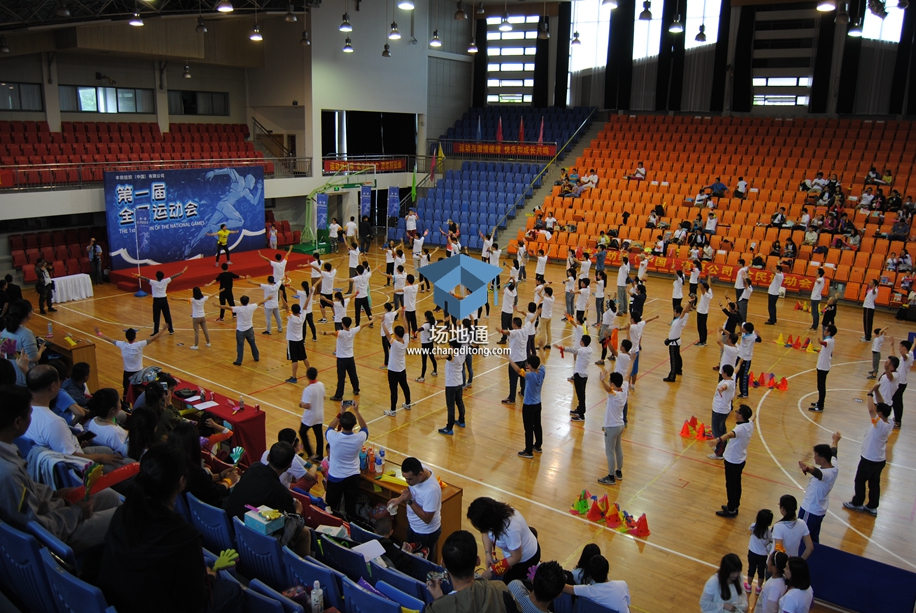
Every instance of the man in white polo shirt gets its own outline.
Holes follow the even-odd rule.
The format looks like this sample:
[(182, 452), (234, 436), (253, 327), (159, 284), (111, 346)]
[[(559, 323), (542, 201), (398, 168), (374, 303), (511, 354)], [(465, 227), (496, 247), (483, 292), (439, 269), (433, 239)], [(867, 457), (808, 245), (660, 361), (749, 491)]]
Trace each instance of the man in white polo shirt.
[(739, 269), (736, 274), (734, 286), (735, 290), (735, 296), (737, 303), (738, 311), (741, 316), (741, 322), (747, 321), (747, 312), (748, 302), (750, 295), (744, 298), (745, 288), (751, 284), (747, 278), (748, 268), (744, 259), (738, 259)]
[(123, 364), (123, 374), (122, 378), (123, 396), (126, 397), (128, 389), (130, 385), (130, 378), (135, 374), (143, 369), (142, 363), (143, 351), (145, 347), (159, 338), (165, 331), (161, 331), (147, 340), (143, 341), (137, 341), (136, 338), (137, 331), (131, 328), (125, 331), (126, 342), (113, 339), (105, 335), (101, 332), (99, 326), (94, 328), (97, 337), (116, 346), (121, 351)]
[[(336, 510), (341, 511), (341, 498), (343, 498), (347, 517), (356, 517), (356, 500), (359, 495), (359, 482), (360, 476), (359, 453), (369, 437), (367, 424), (359, 412), (357, 403), (353, 402), (348, 409), (342, 406), (342, 410), (328, 426), (327, 439), (330, 450), (326, 499), (329, 505)], [(353, 431), (358, 422), (360, 431)]]
[(617, 277), (617, 302), (619, 315), (628, 315), (628, 307), (627, 286), (629, 279), (630, 266), (628, 257), (624, 256), (621, 261)]
[(405, 502), (407, 507), (408, 528), (407, 541), (411, 546), (412, 552), (425, 547), (428, 551), (427, 558), (434, 559), (435, 547), (441, 532), (441, 517), (442, 489), (436, 477), (429, 468), (424, 467), (417, 458), (407, 457), (401, 465), (402, 474), (409, 487), (399, 496), (389, 502), (398, 505)]
[(575, 354), (574, 373), (572, 380), (574, 386), (577, 399), (577, 405), (576, 409), (570, 411), (571, 421), (575, 421), (580, 422), (585, 421), (586, 403), (586, 387), (588, 376), (588, 365), (591, 361), (594, 349), (590, 347), (591, 341), (591, 336), (584, 334), (580, 339), (578, 347), (556, 347), (561, 350), (561, 357), (563, 352), (569, 352)]
[(258, 309), (258, 303), (251, 303), (247, 294), (240, 297), (240, 305), (231, 308), (236, 317), (236, 331), (237, 359), (233, 364), (237, 366), (241, 366), (244, 355), (244, 343), (247, 341), (251, 349), (252, 355), (255, 362), (259, 362), (259, 352), (255, 340), (253, 328), (253, 313)]
[[(854, 481), (854, 495), (851, 501), (844, 502), (843, 506), (848, 509), (862, 511), (876, 517), (880, 496), (880, 482), (881, 474), (886, 464), (886, 450), (887, 440), (893, 428), (894, 421), (891, 415), (892, 408), (881, 394), (879, 385), (875, 385), (868, 394), (868, 409), (870, 424), (862, 443), (860, 459)], [(868, 489), (868, 501), (866, 505), (866, 485)]]
[(170, 334), (174, 334), (174, 332), (166, 290), (170, 282), (188, 270), (187, 265), (183, 270), (169, 277), (165, 277), (161, 269), (156, 272), (155, 279), (144, 277), (138, 273), (134, 273), (135, 277), (146, 281), (150, 284), (153, 301), (153, 314), (154, 326), (153, 333), (149, 336), (154, 336), (159, 332), (160, 316), (164, 316), (166, 324)]
[(748, 444), (753, 433), (753, 425), (750, 421), (753, 412), (750, 407), (742, 404), (736, 411), (736, 425), (733, 431), (719, 437), (715, 440), (716, 444), (722, 443), (730, 439), (734, 439), (732, 443), (727, 445), (723, 455), (724, 459), (727, 496), (727, 504), (715, 513), (721, 517), (737, 517), (742, 491), (742, 473), (746, 463)]
[(834, 432), (832, 439), (832, 445), (820, 444), (814, 446), (814, 465), (809, 465), (802, 461), (798, 464), (803, 473), (811, 476), (805, 489), (805, 493), (798, 516), (808, 527), (812, 541), (818, 544), (821, 525), (828, 509), (829, 496), (838, 476), (837, 457), (838, 451), (837, 447), (842, 435), (838, 432)]
[(782, 285), (784, 280), (783, 267), (778, 265), (773, 270), (774, 275), (768, 287), (768, 311), (769, 319), (764, 323), (767, 325), (775, 325), (777, 318), (776, 307)]
[(263, 292), (266, 323), (266, 329), (262, 334), (271, 335), (272, 316), (276, 320), (278, 332), (282, 333), (283, 329), (279, 309), (279, 299), (278, 295), (282, 280), (278, 281), (272, 275), (267, 277), (267, 283), (259, 283), (255, 281), (248, 280), (248, 282), (259, 287)]
[[(360, 331), (361, 326), (350, 328), (353, 322), (349, 315), (340, 319), (343, 329), (332, 332), (337, 338), (335, 355), (337, 359), (337, 370), (338, 380), (335, 394), (330, 400), (341, 401), (347, 376), (349, 376), (354, 395), (360, 395), (359, 381), (356, 369), (353, 344), (355, 335)], [(323, 331), (322, 335), (327, 335), (328, 331)]]

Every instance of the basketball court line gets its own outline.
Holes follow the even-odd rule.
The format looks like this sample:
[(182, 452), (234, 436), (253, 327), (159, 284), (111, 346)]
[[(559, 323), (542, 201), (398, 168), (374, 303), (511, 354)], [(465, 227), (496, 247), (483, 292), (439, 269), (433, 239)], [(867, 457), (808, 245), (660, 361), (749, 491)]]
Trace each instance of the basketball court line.
[[(801, 490), (805, 489), (785, 467), (779, 462), (767, 443), (763, 431), (761, 420), (762, 408), (765, 401), (773, 390), (769, 388), (757, 404), (755, 424), (761, 441), (776, 466)], [(829, 508), (827, 512), (840, 523), (859, 536), (908, 566), (916, 570), (916, 563), (902, 557), (857, 529)], [(834, 364), (833, 367), (862, 363), (871, 363), (868, 359)], [(788, 380), (815, 371), (812, 368), (787, 377)]]

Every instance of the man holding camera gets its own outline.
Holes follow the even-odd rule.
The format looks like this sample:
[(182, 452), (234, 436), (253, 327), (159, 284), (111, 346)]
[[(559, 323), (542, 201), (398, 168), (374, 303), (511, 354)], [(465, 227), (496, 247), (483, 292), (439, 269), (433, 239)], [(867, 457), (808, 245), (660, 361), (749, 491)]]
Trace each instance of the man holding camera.
[(503, 581), (475, 578), (474, 571), (481, 562), (478, 554), (476, 538), (469, 532), (462, 529), (451, 534), (444, 543), (442, 551), (443, 563), (452, 586), (452, 592), (444, 595), (440, 578), (430, 578), (427, 582), (427, 587), (435, 600), (425, 608), (424, 613), (461, 613), (465, 612), (486, 613), (514, 613), (518, 611), (513, 597)]
[[(341, 411), (328, 426), (327, 441), (330, 449), (326, 500), (333, 509), (341, 511), (341, 498), (344, 499), (345, 510), (348, 517), (356, 517), (356, 499), (359, 494), (360, 465), (359, 454), (368, 437), (367, 423), (358, 410), (358, 404), (354, 401), (343, 401)], [(353, 431), (358, 422), (360, 428), (358, 432)]]

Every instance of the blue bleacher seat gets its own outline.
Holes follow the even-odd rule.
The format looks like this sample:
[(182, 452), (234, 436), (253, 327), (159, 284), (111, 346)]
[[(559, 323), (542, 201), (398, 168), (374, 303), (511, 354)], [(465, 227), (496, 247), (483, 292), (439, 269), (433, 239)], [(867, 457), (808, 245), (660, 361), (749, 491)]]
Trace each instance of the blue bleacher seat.
[(318, 580), (324, 592), (325, 606), (333, 606), (344, 612), (342, 587), (345, 576), (341, 573), (335, 571), (322, 564), (304, 559), (288, 548), (283, 547), (283, 561), (286, 565), (293, 583), (311, 586), (314, 581)]
[(618, 613), (617, 611), (603, 606), (590, 599), (583, 597), (578, 597), (576, 603), (576, 613)]
[(570, 594), (563, 593), (552, 602), (554, 613), (574, 613), (575, 609), (572, 597)]
[(100, 589), (85, 582), (64, 569), (47, 549), (41, 549), (40, 556), (47, 579), (49, 596), (54, 602), (55, 608), (46, 610), (50, 613), (115, 613), (115, 609), (108, 606), (103, 594)]
[(61, 562), (67, 566), (67, 570), (79, 575), (81, 571), (81, 564), (82, 558), (78, 559), (75, 555), (71, 547), (47, 530), (40, 524), (36, 521), (30, 521), (26, 527), (28, 532), (38, 540), (40, 544), (50, 550)]
[(175, 500), (174, 511), (183, 517), (188, 524), (192, 524), (192, 520), (185, 496), (183, 493), (179, 493)]
[(276, 589), (282, 590), (288, 588), (291, 584), (286, 568), (282, 561), (282, 549), (277, 539), (273, 536), (263, 535), (248, 527), (235, 516), (233, 520), (236, 537), (236, 549), (239, 555), (239, 571), (244, 575), (251, 578), (259, 578)]
[(384, 581), (377, 581), (374, 587), (384, 595), (401, 606), (406, 609), (420, 611), (424, 608), (426, 603), (409, 594), (405, 593)]
[(353, 582), (345, 578), (343, 592), (346, 605), (346, 613), (400, 613), (401, 609), (399, 605), (393, 601), (385, 599), (369, 593), (360, 588)]
[(350, 523), (350, 535), (351, 539), (359, 543), (365, 543), (374, 540), (379, 540), (383, 538), (382, 536), (368, 531), (360, 527), (354, 523)]
[(22, 532), (5, 523), (0, 523), (0, 561), (5, 567), (9, 580), (8, 585), (12, 586), (19, 597), (32, 611), (43, 611), (57, 612), (57, 606), (48, 588), (49, 583), (46, 571), (40, 553), (41, 548), (37, 540), (30, 535)]
[(425, 582), (414, 578), (393, 568), (386, 568), (379, 565), (374, 562), (369, 562), (376, 582), (383, 581), (394, 587), (402, 592), (415, 597), (427, 603), (431, 603), (433, 599), (432, 595), (427, 588)]
[(217, 552), (227, 549), (234, 548), (234, 537), (228, 516), (224, 510), (207, 504), (200, 501), (189, 492), (186, 497), (193, 524), (202, 535), (204, 547), (211, 551)]
[(284, 596), (278, 591), (273, 589), (258, 579), (254, 579), (249, 582), (248, 591), (257, 593), (273, 600), (279, 603), (284, 613), (305, 613), (303, 606)]
[(24, 437), (25, 436), (21, 436), (14, 439), (14, 443), (18, 448), (23, 459), (27, 459), (30, 451), (34, 444), (31, 440)]

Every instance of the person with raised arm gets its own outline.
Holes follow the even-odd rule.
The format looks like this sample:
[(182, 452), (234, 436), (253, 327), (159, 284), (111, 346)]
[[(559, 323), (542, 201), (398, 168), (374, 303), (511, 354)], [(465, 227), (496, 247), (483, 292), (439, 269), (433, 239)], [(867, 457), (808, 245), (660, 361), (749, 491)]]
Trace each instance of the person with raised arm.
[(134, 272), (134, 276), (150, 284), (153, 301), (153, 333), (149, 336), (154, 336), (159, 332), (160, 318), (163, 315), (170, 334), (174, 334), (174, 330), (167, 295), (167, 288), (170, 282), (183, 274), (188, 270), (188, 265), (181, 271), (166, 278), (161, 270), (156, 271), (154, 280)]

